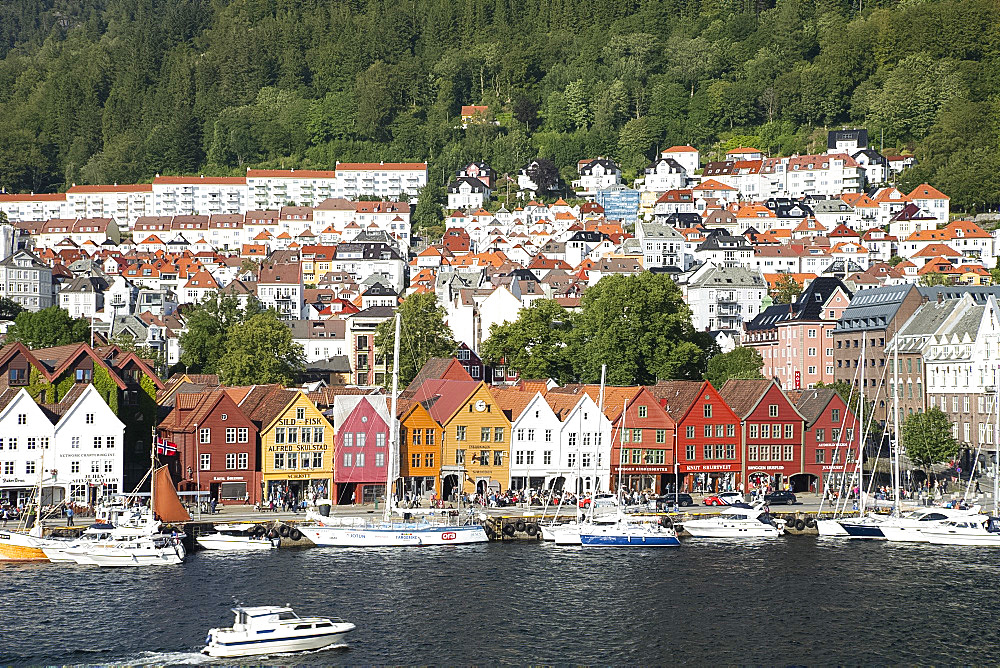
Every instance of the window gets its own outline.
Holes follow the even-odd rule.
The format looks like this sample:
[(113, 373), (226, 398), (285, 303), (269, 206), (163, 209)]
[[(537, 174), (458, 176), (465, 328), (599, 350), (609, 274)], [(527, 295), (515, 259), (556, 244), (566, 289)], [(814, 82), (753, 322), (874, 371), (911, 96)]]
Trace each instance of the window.
[[(27, 369), (13, 369), (9, 369), (9, 385), (23, 385), (27, 383)], [(10, 473), (14, 473), (12, 469)], [(12, 467), (13, 463), (11, 463)]]
[[(28, 474), (35, 474), (35, 462), (33, 461), (26, 462), (25, 473)], [(94, 464), (96, 465), (97, 463), (95, 460)]]
[[(17, 425), (25, 425), (27, 422), (27, 416), (23, 413), (19, 413), (17, 419)], [(92, 419), (86, 423), (90, 424), (93, 423)], [(92, 416), (92, 414), (88, 414), (88, 416)]]
[(825, 463), (825, 451), (822, 449), (817, 449), (815, 452), (815, 463), (820, 464)]
[(752, 461), (756, 461), (758, 458), (758, 446), (755, 444), (748, 446), (748, 460)]
[(535, 450), (530, 450), (526, 452), (526, 464), (530, 466), (535, 464)]
[(854, 436), (854, 428), (847, 428), (845, 431), (845, 441), (848, 443), (852, 443)]
[(816, 356), (816, 352), (817, 348), (811, 347), (807, 349), (807, 355), (810, 356)]
[(647, 410), (648, 410), (646, 406), (639, 406), (638, 409), (638, 417), (641, 418), (646, 418), (647, 416)]
[(789, 439), (793, 438), (794, 430), (794, 424), (784, 424), (784, 438)]
[(518, 449), (515, 453), (515, 465), (524, 465), (524, 451)]
[(712, 459), (713, 453), (713, 447), (709, 444), (705, 444), (703, 447), (703, 453), (704, 459)]
[(502, 442), (504, 439), (504, 427), (494, 427), (494, 442)]
[(546, 429), (545, 432), (545, 442), (552, 442), (553, 430), (551, 429)]
[(80, 471), (80, 465), (79, 461), (74, 461), (72, 462), (71, 463), (71, 473), (79, 473)]
[(632, 429), (632, 441), (636, 443), (642, 443), (642, 429)]
[(226, 428), (226, 443), (237, 443), (237, 428)]
[(207, 453), (200, 453), (200, 470), (210, 470), (211, 466), (211, 455)]
[(17, 437), (10, 437), (8, 440), (8, 449), (11, 450), (16, 450), (17, 448)]
[(237, 468), (242, 469), (248, 469), (248, 453), (238, 453), (237, 456), (238, 459)]
[[(456, 440), (461, 441), (466, 441), (467, 426), (456, 426)], [(463, 462), (459, 463), (464, 463), (464, 459)]]
[(638, 449), (634, 449), (630, 452), (632, 453), (631, 460), (631, 464), (640, 464), (642, 459), (642, 450)]
[(789, 445), (784, 445), (784, 461), (793, 461), (793, 446)]
[(305, 408), (303, 407), (298, 407), (300, 408), (296, 408), (296, 418), (297, 420), (301, 420), (305, 419)]
[(312, 431), (310, 427), (303, 427), (300, 431), (300, 443), (310, 443), (311, 439)]
[[(529, 441), (533, 442), (535, 439), (535, 430), (533, 429), (528, 429), (527, 432), (527, 437)], [(501, 438), (496, 440), (502, 440), (502, 429), (501, 432)]]
[(80, 437), (78, 436), (73, 436), (71, 440), (71, 448), (74, 449), (79, 449), (80, 445)]
[[(376, 434), (376, 447), (381, 448), (385, 448), (387, 440), (387, 436), (384, 432), (380, 432)], [(430, 430), (428, 430), (428, 440), (429, 444), (433, 442), (433, 432)]]
[(817, 333), (817, 329), (808, 329), (808, 338), (816, 338)]
[(836, 443), (840, 441), (840, 429), (834, 428), (835, 429), (831, 429), (831, 437), (833, 442)]
[(210, 443), (211, 439), (211, 428), (202, 428), (199, 433), (200, 435), (200, 443), (205, 444)]
[(834, 423), (840, 423), (840, 409), (831, 409), (831, 421)]
[(362, 448), (366, 445), (366, 433), (362, 432), (357, 432), (355, 435), (355, 442), (357, 447)]
[(656, 443), (666, 443), (666, 429), (656, 429)]
[(231, 470), (236, 469), (237, 459), (235, 453), (226, 453), (226, 469)]
[(690, 461), (695, 459), (695, 446), (692, 444), (686, 446), (685, 452), (686, 460)]
[(552, 464), (552, 450), (544, 450), (543, 453), (542, 463), (547, 466)]
[(735, 453), (735, 444), (726, 444), (726, 459), (733, 460), (736, 458)]
[(248, 428), (238, 428), (238, 443), (248, 443)]
[(284, 427), (277, 427), (275, 430), (275, 435), (274, 440), (276, 444), (281, 444), (285, 443), (285, 435), (286, 431)]
[(711, 438), (713, 433), (712, 429), (712, 425), (704, 425), (703, 430), (703, 436), (706, 438)]
[(758, 424), (749, 424), (749, 438), (758, 438)]
[(723, 438), (725, 430), (725, 425), (719, 424), (715, 426), (715, 434), (716, 438)]
[(825, 436), (825, 428), (819, 428), (815, 430), (816, 442), (824, 442)]
[[(95, 414), (93, 413), (87, 413), (85, 416), (85, 424), (94, 424)], [(19, 416), (18, 424), (26, 424), (21, 419), (27, 416), (22, 415)]]
[(493, 453), (493, 465), (498, 467), (503, 465), (503, 450), (494, 450)]
[[(3, 471), (4, 475), (13, 475), (15, 471), (15, 462), (11, 461), (4, 461), (3, 464)], [(77, 470), (72, 472), (78, 472), (79, 464), (76, 462), (73, 463), (77, 465)]]
[(707, 403), (703, 405), (703, 417), (708, 418), (712, 418), (712, 405)]
[(516, 430), (516, 439), (519, 443), (520, 442), (524, 440), (525, 429), (524, 428), (520, 428)]
[(771, 437), (770, 424), (761, 424), (760, 426), (761, 438), (765, 439), (769, 439)]
[[(963, 397), (963, 412), (970, 412), (970, 399), (968, 395)], [(911, 386), (909, 398), (912, 398), (912, 388)]]
[(353, 453), (347, 452), (349, 453), (344, 453), (343, 462), (343, 467), (351, 467), (353, 464)]
[[(93, 436), (93, 449), (101, 449), (103, 445), (103, 436)], [(34, 448), (33, 441), (36, 439), (32, 438), (28, 438), (28, 446), (29, 450)]]
[(456, 452), (456, 464), (465, 464), (465, 460), (466, 460), (465, 456), (466, 452), (464, 449), (457, 449)]
[(686, 429), (686, 438), (691, 439), (695, 438), (695, 427), (693, 426), (687, 426)]
[(568, 434), (568, 447), (575, 448), (577, 443), (577, 433), (572, 432)]
[(724, 459), (724, 444), (715, 444), (715, 459)]
[(487, 427), (481, 427), (481, 442), (490, 442), (491, 438), (491, 428)]
[(769, 417), (778, 417), (779, 413), (779, 408), (777, 404), (769, 404), (768, 411)]

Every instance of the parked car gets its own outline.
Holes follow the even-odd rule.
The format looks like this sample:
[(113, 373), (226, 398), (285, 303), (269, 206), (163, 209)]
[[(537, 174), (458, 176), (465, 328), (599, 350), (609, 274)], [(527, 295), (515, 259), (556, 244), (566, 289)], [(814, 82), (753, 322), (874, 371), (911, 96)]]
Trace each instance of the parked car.
[(704, 505), (711, 506), (731, 505), (734, 503), (741, 503), (745, 501), (742, 494), (738, 492), (723, 492), (716, 495), (707, 496), (703, 501)]
[[(666, 493), (659, 496), (656, 500), (656, 510), (662, 510), (672, 508), (675, 504), (675, 493)], [(676, 493), (676, 505), (682, 507), (691, 507), (694, 503), (692, 496), (686, 493)]]
[(792, 492), (780, 490), (765, 495), (765, 500), (768, 504), (779, 505), (777, 504), (794, 505), (797, 501), (795, 496)]

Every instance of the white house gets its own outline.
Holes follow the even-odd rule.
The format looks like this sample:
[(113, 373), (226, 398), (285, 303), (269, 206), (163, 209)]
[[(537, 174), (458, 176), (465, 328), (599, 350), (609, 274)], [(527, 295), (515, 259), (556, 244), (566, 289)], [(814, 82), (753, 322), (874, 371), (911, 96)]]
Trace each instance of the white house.
[(66, 191), (66, 216), (77, 218), (112, 218), (122, 227), (128, 228), (141, 216), (153, 215), (154, 203), (152, 184), (148, 184), (73, 185)]
[(574, 190), (582, 191), (581, 195), (592, 194), (599, 190), (604, 190), (621, 183), (621, 168), (613, 161), (606, 158), (599, 158), (590, 160), (583, 160), (578, 163), (578, 171), (580, 178), (572, 183)]
[(682, 189), (687, 185), (688, 173), (682, 164), (672, 157), (661, 157), (644, 169), (644, 178), (641, 189), (646, 191), (665, 192), (663, 191)]
[(243, 177), (169, 176), (156, 175), (152, 184), (154, 216), (237, 214), (244, 213), (248, 208), (248, 198), (247, 179)]
[(421, 188), (427, 184), (428, 174), (426, 163), (346, 163), (336, 162), (336, 197), (355, 198), (364, 195), (392, 198), (406, 197), (415, 199)]
[(476, 209), (482, 207), (489, 198), (492, 192), (488, 186), (476, 177), (468, 176), (463, 173), (447, 186), (448, 208), (452, 210), (459, 209)]
[(67, 217), (67, 195), (63, 193), (47, 193), (15, 194), (0, 193), (0, 211), (6, 214), (10, 222), (39, 221), (44, 221), (54, 218)]
[(685, 145), (683, 146), (673, 146), (661, 151), (661, 158), (670, 158), (674, 160), (683, 167), (687, 174), (693, 176), (700, 167), (700, 155), (698, 150), (691, 146)]
[(264, 170), (247, 168), (247, 184), (249, 199), (248, 205), (258, 209), (277, 209), (293, 203), (300, 206), (313, 206), (332, 196), (336, 189), (336, 172), (331, 170)]
[(913, 203), (920, 207), (923, 212), (930, 215), (940, 224), (947, 224), (949, 220), (950, 208), (950, 198), (938, 190), (925, 183), (916, 187), (908, 196)]

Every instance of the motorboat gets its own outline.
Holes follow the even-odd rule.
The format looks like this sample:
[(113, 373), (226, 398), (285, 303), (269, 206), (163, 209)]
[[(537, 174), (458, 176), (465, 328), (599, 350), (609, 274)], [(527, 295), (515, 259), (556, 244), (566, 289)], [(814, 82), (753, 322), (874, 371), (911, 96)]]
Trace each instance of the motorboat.
[(65, 553), (73, 558), (77, 563), (105, 567), (130, 567), (160, 565), (174, 565), (183, 563), (186, 553), (180, 536), (161, 534), (104, 541), (95, 541), (92, 545), (66, 550)]
[(0, 535), (0, 561), (47, 561), (49, 557), (45, 555), (44, 548), (52, 541), (24, 532), (1, 530)]
[(337, 619), (315, 617), (300, 617), (289, 607), (266, 606), (252, 607), (239, 607), (231, 609), (236, 614), (233, 627), (210, 629), (202, 652), (212, 657), (224, 658), (316, 650), (344, 643), (346, 635), (357, 627), (353, 624)]
[(937, 545), (978, 546), (995, 547), (1000, 547), (1000, 518), (986, 515), (973, 515), (966, 517), (946, 520), (920, 530), (929, 543)]
[(929, 542), (923, 532), (925, 529), (939, 527), (943, 522), (971, 517), (980, 514), (980, 506), (965, 510), (936, 507), (926, 507), (907, 512), (900, 516), (887, 518), (880, 526), (882, 532), (886, 540), (894, 542)]
[(849, 535), (842, 525), (840, 519), (818, 519), (816, 522), (816, 527), (820, 537), (848, 537)]
[(688, 521), (683, 523), (683, 529), (693, 537), (700, 538), (755, 538), (776, 537), (784, 534), (785, 520), (773, 517), (760, 506), (753, 507), (743, 504), (738, 504), (726, 508), (713, 517)]
[(630, 521), (623, 518), (616, 522), (584, 525), (579, 528), (579, 543), (584, 547), (679, 547), (680, 543), (673, 526), (665, 526), (659, 523)]
[(217, 524), (213, 533), (197, 536), (196, 541), (202, 548), (210, 550), (240, 551), (253, 550), (269, 550), (279, 547), (280, 538), (271, 538), (254, 524)]

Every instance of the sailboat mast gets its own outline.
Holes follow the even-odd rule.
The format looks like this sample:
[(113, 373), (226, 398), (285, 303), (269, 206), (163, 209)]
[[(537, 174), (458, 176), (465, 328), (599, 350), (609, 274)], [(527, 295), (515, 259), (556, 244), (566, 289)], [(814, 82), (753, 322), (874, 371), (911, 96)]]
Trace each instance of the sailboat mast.
[(859, 516), (863, 516), (865, 511), (864, 479), (863, 456), (865, 441), (867, 435), (864, 428), (864, 411), (866, 399), (866, 383), (865, 370), (867, 361), (866, 352), (866, 338), (862, 336), (861, 368), (860, 372), (861, 382), (861, 390), (859, 394), (859, 419), (861, 426), (861, 436), (860, 449), (858, 459), (858, 468), (859, 474), (858, 478)]
[[(393, 502), (392, 487), (396, 473), (396, 466), (399, 456), (399, 447), (398, 430), (396, 417), (397, 407), (401, 319), (397, 311), (395, 318), (393, 353), (393, 370), (391, 390), (390, 433), (391, 453), (387, 463), (385, 499), (383, 518), (387, 522), (391, 521), (391, 510)], [(460, 487), (460, 498), (462, 484)]]
[(601, 380), (599, 394), (599, 405), (598, 403), (599, 412), (597, 417), (598, 431), (595, 438), (594, 475), (594, 482), (593, 487), (595, 494), (598, 489), (598, 483), (599, 473), (598, 460), (601, 444), (599, 440), (601, 431), (602, 420), (604, 416), (605, 391), (606, 371), (606, 364), (602, 364), (601, 375)]
[(894, 514), (899, 517), (900, 511), (900, 451), (899, 424), (899, 396), (901, 389), (898, 381), (899, 373), (899, 360), (898, 355), (899, 343), (898, 330), (893, 336), (894, 348), (894, 359), (893, 363), (894, 371), (893, 416), (893, 434), (894, 442), (893, 465), (894, 505)]
[[(156, 483), (155, 479), (156, 465), (155, 454), (156, 456), (157, 442), (155, 420), (151, 428), (151, 436), (152, 434), (150, 455), (151, 461), (150, 474), (150, 502), (149, 506), (150, 512), (150, 516), (154, 522), (156, 521), (155, 504), (155, 491)], [(199, 488), (197, 496), (200, 510), (200, 497), (201, 491)], [(200, 461), (195, 464), (200, 467)], [(197, 434), (194, 435), (197, 439)]]
[[(998, 515), (998, 494), (1000, 494), (1000, 466), (1000, 384), (997, 372), (995, 371), (994, 385), (996, 386), (994, 401), (994, 408), (996, 411), (996, 419), (994, 425), (994, 473), (993, 478), (994, 486), (993, 491), (994, 515)], [(1000, 370), (1000, 365), (997, 369)]]

